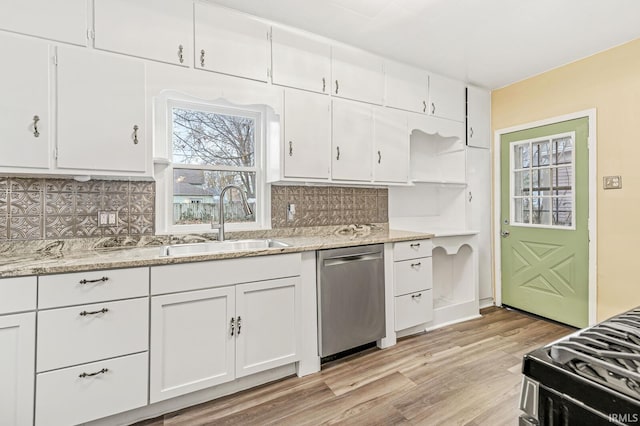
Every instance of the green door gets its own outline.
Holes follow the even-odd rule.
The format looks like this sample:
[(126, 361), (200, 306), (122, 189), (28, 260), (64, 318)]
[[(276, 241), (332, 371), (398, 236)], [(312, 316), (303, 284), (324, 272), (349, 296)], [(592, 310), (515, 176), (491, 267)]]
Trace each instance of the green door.
[(589, 268), (588, 205), (588, 118), (583, 118), (501, 135), (501, 227), (502, 303), (506, 305), (577, 327), (588, 326), (588, 272)]

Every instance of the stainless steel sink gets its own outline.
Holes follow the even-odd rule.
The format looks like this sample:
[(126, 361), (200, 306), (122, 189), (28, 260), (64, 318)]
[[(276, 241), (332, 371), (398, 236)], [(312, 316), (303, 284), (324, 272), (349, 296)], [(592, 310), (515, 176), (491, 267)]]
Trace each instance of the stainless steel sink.
[(278, 248), (289, 247), (289, 244), (273, 239), (247, 239), (243, 240), (237, 240), (215, 241), (199, 243), (168, 245), (162, 246), (160, 256), (162, 257), (203, 254), (223, 252), (257, 250), (272, 248)]

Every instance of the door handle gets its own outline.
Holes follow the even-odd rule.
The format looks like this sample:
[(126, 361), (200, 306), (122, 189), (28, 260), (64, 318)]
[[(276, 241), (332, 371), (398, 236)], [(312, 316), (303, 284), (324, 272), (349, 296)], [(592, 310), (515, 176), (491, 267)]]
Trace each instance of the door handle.
[(511, 233), (507, 230), (503, 230), (502, 232), (501, 230), (501, 235), (503, 238), (507, 238), (510, 234)]

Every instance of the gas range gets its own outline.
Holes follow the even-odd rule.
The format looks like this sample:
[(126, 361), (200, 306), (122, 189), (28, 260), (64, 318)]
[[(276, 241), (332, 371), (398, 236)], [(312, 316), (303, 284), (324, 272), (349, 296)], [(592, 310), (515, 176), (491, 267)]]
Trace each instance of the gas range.
[(577, 425), (581, 426), (602, 425), (640, 425), (640, 307), (614, 317), (595, 326), (580, 330), (564, 338), (525, 355), (523, 361), (523, 382), (520, 407), (525, 413), (520, 418), (520, 425)]

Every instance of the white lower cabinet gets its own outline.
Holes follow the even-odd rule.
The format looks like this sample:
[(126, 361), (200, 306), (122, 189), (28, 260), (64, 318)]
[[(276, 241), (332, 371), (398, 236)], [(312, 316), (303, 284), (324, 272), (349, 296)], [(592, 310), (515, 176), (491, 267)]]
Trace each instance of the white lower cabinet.
[(49, 372), (38, 374), (36, 386), (36, 425), (56, 426), (77, 424), (100, 418), (146, 405), (148, 374), (147, 364), (148, 356), (147, 352), (135, 354)]
[(34, 386), (35, 336), (35, 312), (19, 314), (0, 316), (0, 424), (10, 426), (32, 425), (33, 421)]
[(399, 242), (394, 244), (394, 276), (395, 330), (398, 331), (430, 322), (433, 318), (432, 269), (432, 243), (428, 240)]
[(151, 314), (150, 402), (153, 403), (230, 381), (236, 378), (299, 361), (298, 340), (300, 325), (300, 277), (291, 277), (216, 288), (151, 297)]

